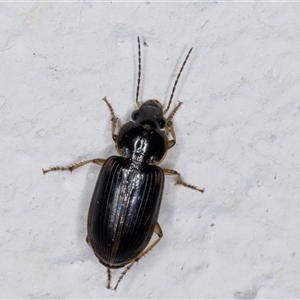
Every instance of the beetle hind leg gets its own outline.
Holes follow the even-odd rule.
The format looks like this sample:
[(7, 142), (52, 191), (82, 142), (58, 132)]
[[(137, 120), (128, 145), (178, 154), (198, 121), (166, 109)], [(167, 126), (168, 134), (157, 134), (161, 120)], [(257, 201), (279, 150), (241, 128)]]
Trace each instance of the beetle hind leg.
[(108, 266), (107, 271), (107, 286), (105, 286), (109, 289), (113, 289), (111, 287), (111, 281), (112, 277), (111, 272), (111, 270)]
[[(132, 266), (155, 247), (161, 239), (163, 235), (162, 229), (161, 228), (158, 222), (157, 221), (154, 228), (154, 232), (158, 237), (156, 240), (143, 251), (129, 264), (121, 274), (114, 288), (111, 288), (111, 289), (116, 291), (118, 287), (119, 284), (128, 271), (130, 270)], [(109, 276), (110, 271), (108, 271), (108, 286), (110, 283), (111, 278)]]

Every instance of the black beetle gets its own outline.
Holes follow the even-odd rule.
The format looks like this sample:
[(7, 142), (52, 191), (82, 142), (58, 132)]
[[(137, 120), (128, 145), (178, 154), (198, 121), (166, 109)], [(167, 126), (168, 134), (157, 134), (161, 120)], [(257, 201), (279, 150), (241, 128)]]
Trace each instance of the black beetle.
[[(139, 94), (141, 74), (141, 53), (140, 40), (138, 36), (138, 75), (136, 95), (136, 103), (139, 108), (132, 113), (132, 120), (121, 127), (119, 133), (115, 134), (117, 119), (111, 105), (105, 97), (104, 99), (110, 111), (112, 136), (117, 150), (121, 156), (112, 156), (107, 159), (93, 159), (79, 162), (67, 167), (53, 167), (47, 170), (43, 170), (44, 174), (51, 171), (70, 171), (89, 163), (95, 163), (102, 166), (101, 170), (96, 183), (89, 210), (87, 228), (87, 241), (101, 263), (107, 267), (108, 280), (106, 288), (111, 288), (111, 268), (120, 268), (126, 266), (113, 289), (116, 290), (121, 280), (131, 267), (135, 263), (153, 248), (159, 242), (163, 235), (160, 225), (157, 221), (159, 213), (164, 186), (164, 174), (177, 176), (176, 184), (180, 184), (203, 193), (204, 189), (198, 188), (185, 182), (177, 171), (170, 169), (163, 169), (157, 166), (164, 158), (168, 150), (176, 144), (176, 138), (173, 126), (173, 117), (182, 103), (180, 101), (170, 114), (167, 119), (163, 117), (168, 111), (171, 104), (178, 80), (192, 50), (190, 49), (178, 74), (173, 87), (167, 108), (163, 110), (161, 103), (156, 100), (149, 100), (140, 105)], [(158, 237), (152, 244), (148, 245), (154, 232)], [(167, 134), (163, 129), (171, 134), (172, 140), (168, 139)]]

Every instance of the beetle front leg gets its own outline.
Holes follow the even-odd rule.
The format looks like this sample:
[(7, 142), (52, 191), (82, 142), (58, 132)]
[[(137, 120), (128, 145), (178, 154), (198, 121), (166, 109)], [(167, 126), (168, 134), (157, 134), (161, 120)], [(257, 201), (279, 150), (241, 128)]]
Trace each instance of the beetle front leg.
[[(116, 291), (118, 287), (119, 284), (128, 271), (132, 268), (131, 267), (150, 251), (156, 246), (161, 239), (163, 235), (162, 229), (161, 228), (158, 222), (156, 222), (154, 229), (154, 233), (158, 236), (157, 240), (156, 240), (148, 247), (137, 256), (125, 269), (121, 274), (117, 282), (117, 283), (113, 289), (114, 290)], [(109, 277), (110, 271), (108, 271), (108, 285), (110, 285), (110, 275)]]
[(185, 187), (193, 189), (198, 191), (204, 194), (205, 188), (201, 189), (184, 181), (180, 173), (172, 169), (163, 169), (164, 173), (167, 175), (177, 175), (177, 180), (175, 184), (177, 184), (185, 186)]
[(117, 134), (115, 134), (115, 131), (118, 118), (117, 118), (115, 114), (112, 106), (108, 101), (106, 97), (105, 96), (102, 100), (106, 103), (109, 109), (111, 116), (111, 127), (112, 137), (115, 143), (117, 140)]
[(170, 114), (167, 119), (167, 128), (171, 135), (173, 139), (169, 141), (168, 142), (168, 149), (172, 148), (176, 143), (176, 137), (173, 124), (173, 119), (175, 115), (175, 114), (179, 108), (179, 107), (184, 103), (179, 101), (179, 103), (177, 105)]
[(45, 169), (47, 170), (42, 169), (43, 173), (45, 174), (52, 171), (68, 171), (72, 172), (73, 170), (78, 168), (89, 163), (94, 163), (99, 165), (102, 166), (106, 160), (105, 159), (101, 159), (97, 158), (98, 159), (93, 159), (82, 161), (75, 163), (72, 165), (65, 167), (58, 166), (50, 168), (51, 169)]

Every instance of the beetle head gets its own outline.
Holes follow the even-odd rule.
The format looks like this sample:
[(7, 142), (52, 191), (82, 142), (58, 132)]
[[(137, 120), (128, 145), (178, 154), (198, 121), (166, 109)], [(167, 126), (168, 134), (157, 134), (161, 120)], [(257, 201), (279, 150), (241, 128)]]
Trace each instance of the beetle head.
[(140, 106), (140, 108), (134, 111), (133, 110), (132, 117), (131, 115), (133, 121), (138, 124), (151, 126), (153, 128), (162, 129), (164, 128), (166, 124), (166, 120), (163, 116), (163, 111), (162, 106), (160, 102), (156, 100), (148, 100)]

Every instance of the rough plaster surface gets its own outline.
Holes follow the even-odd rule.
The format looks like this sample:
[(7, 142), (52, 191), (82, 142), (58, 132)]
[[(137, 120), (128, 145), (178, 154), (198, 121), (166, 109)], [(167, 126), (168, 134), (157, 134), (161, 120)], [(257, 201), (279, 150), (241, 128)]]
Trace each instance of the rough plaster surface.
[[(0, 234), (0, 298), (237, 298), (241, 299), (266, 298), (300, 298), (300, 238), (299, 127), (300, 107), (299, 98), (300, 68), (300, 3), (154, 3), (0, 3), (0, 135), (1, 139)], [(188, 182), (206, 188), (205, 195), (174, 185), (174, 178), (167, 179), (159, 221), (165, 233), (162, 241), (126, 275), (117, 293), (105, 289), (106, 269), (99, 263), (85, 242), (87, 213), (93, 189), (100, 167), (88, 164), (72, 173), (59, 172), (42, 175), (42, 168), (72, 163), (84, 159), (100, 157), (105, 158), (116, 152), (110, 135), (110, 116), (102, 98), (108, 97), (122, 123), (128, 121), (135, 106), (134, 102), (137, 73), (137, 34), (148, 46), (142, 46), (143, 64), (141, 100), (157, 99), (166, 104), (177, 72), (189, 48), (193, 46), (194, 50), (179, 83), (175, 98), (184, 102), (174, 121), (178, 144), (169, 152), (162, 166), (179, 170)]]

